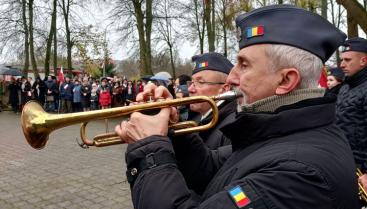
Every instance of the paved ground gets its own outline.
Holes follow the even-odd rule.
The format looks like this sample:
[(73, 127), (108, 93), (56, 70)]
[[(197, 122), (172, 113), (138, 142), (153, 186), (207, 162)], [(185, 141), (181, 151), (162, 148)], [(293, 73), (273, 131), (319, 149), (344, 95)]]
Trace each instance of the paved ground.
[[(19, 208), (23, 209), (34, 208), (48, 208), (46, 209), (58, 208), (76, 209), (83, 208), (93, 209), (100, 208), (107, 208), (132, 209), (129, 186), (126, 181), (125, 172), (124, 153), (127, 145), (117, 145), (108, 147), (83, 149), (78, 146), (75, 140), (79, 133), (79, 125), (72, 126), (57, 130), (51, 134), (49, 142), (45, 148), (41, 150), (35, 150), (28, 145), (21, 130), (20, 123), (20, 115), (16, 115), (11, 112), (0, 112), (0, 209), (10, 209)], [(102, 121), (89, 124), (90, 136), (94, 133), (100, 133), (105, 128)], [(110, 128), (114, 127), (111, 121)]]

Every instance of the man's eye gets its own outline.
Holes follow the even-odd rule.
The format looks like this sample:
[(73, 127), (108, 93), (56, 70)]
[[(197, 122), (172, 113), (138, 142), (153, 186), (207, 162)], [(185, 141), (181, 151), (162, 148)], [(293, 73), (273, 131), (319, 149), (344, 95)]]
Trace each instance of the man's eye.
[(241, 70), (246, 70), (248, 66), (247, 64), (241, 64)]

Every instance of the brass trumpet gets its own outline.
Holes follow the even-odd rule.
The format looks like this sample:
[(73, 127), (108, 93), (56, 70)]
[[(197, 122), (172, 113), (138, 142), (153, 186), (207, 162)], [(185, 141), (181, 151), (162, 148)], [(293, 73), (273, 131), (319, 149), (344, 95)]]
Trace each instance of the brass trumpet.
[(41, 105), (34, 101), (30, 101), (24, 106), (21, 117), (21, 121), (22, 129), (26, 139), (31, 146), (36, 149), (43, 149), (47, 143), (50, 133), (54, 130), (78, 123), (82, 123), (80, 132), (81, 138), (86, 145), (98, 147), (124, 143), (115, 133), (110, 133), (98, 135), (92, 140), (87, 139), (85, 135), (85, 127), (89, 121), (125, 116), (135, 112), (179, 106), (195, 103), (208, 102), (212, 109), (213, 116), (211, 121), (207, 124), (199, 126), (193, 121), (189, 121), (182, 123), (177, 123), (170, 126), (173, 135), (180, 135), (194, 132), (198, 132), (207, 130), (214, 126), (218, 119), (218, 109), (216, 105), (216, 101), (221, 100), (232, 100), (241, 96), (238, 92), (231, 91), (215, 96), (196, 96), (177, 99), (154, 102), (114, 108), (84, 112), (61, 114), (50, 114), (44, 111)]
[[(362, 184), (358, 182), (359, 191), (358, 193), (360, 200), (364, 202), (365, 203), (367, 203), (367, 194)], [(359, 168), (357, 168), (356, 174), (358, 178), (362, 176), (363, 174)]]

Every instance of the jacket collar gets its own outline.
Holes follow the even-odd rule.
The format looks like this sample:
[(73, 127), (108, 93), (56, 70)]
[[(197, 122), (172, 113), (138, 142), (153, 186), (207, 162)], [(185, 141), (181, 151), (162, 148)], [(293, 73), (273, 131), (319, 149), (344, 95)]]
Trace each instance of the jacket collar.
[(352, 76), (350, 77), (346, 77), (345, 82), (347, 84), (352, 88), (355, 87), (359, 85), (367, 80), (367, 67), (365, 67), (358, 72)]
[[(236, 110), (237, 105), (237, 101), (235, 100), (231, 101), (225, 101), (218, 106), (219, 110), (219, 118), (223, 118), (225, 117), (231, 113), (235, 112)], [(201, 119), (200, 124), (205, 124), (209, 123), (212, 119), (212, 113), (209, 114), (209, 115), (202, 120)]]
[(333, 123), (335, 119), (335, 104), (336, 96), (325, 96), (327, 97), (322, 97), (303, 100), (296, 103), (280, 107), (273, 112), (264, 112), (260, 113), (246, 112), (239, 112), (235, 121), (225, 126), (221, 130), (225, 136), (232, 140), (233, 149), (242, 146), (246, 146), (257, 142), (266, 140), (270, 138), (278, 137), (299, 131), (324, 126)]

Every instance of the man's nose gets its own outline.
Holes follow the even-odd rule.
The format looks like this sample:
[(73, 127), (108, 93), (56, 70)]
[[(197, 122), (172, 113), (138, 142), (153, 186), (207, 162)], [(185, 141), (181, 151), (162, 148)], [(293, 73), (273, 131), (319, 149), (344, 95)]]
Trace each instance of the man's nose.
[(228, 76), (226, 80), (226, 83), (230, 85), (231, 86), (239, 86), (240, 82), (239, 81), (239, 75), (237, 69), (236, 71), (236, 67), (233, 67)]

